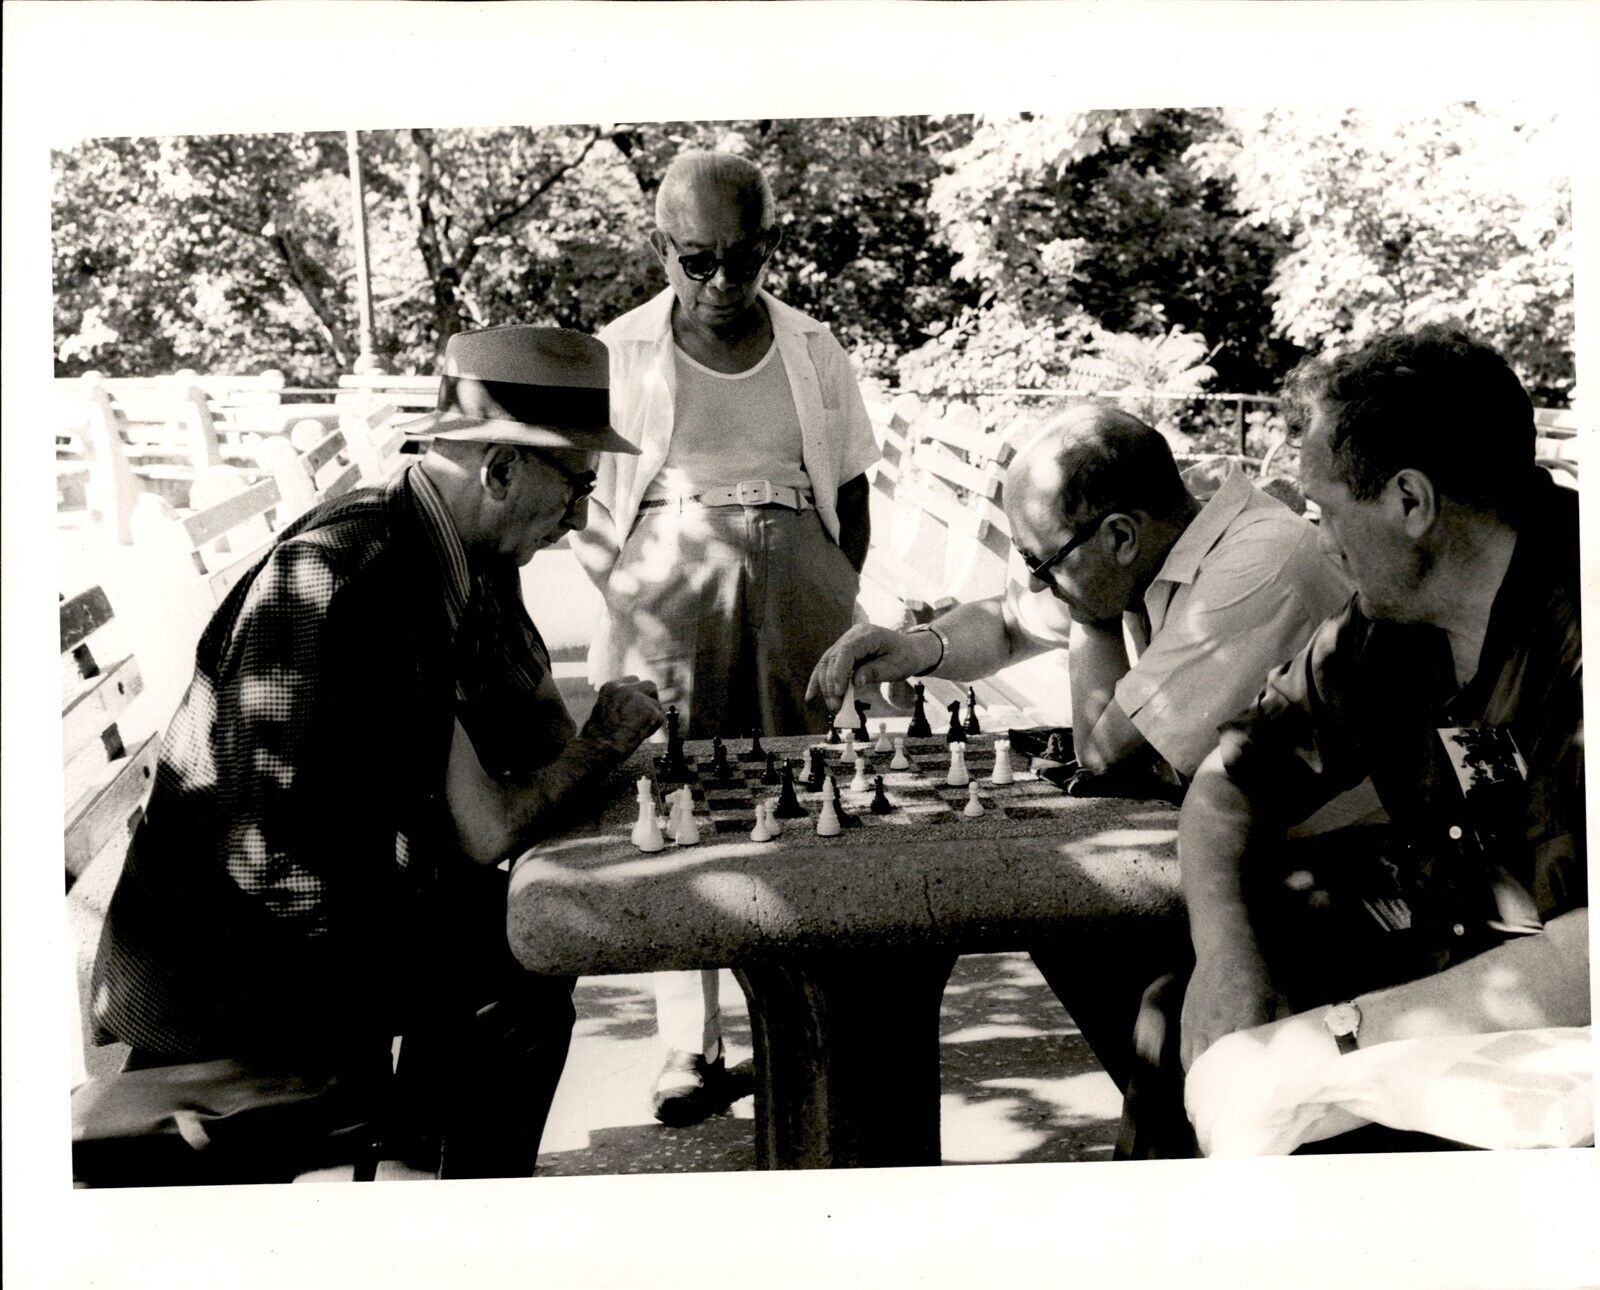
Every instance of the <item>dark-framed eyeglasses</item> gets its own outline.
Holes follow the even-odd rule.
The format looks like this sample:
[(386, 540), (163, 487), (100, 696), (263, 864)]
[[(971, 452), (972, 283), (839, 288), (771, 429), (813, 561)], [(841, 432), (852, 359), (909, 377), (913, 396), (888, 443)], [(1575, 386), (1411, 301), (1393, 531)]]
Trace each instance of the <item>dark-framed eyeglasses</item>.
[(572, 472), (552, 457), (535, 451), (529, 451), (526, 455), (530, 458), (539, 462), (559, 474), (567, 485), (571, 495), (566, 505), (569, 509), (592, 494), (597, 484), (597, 476), (595, 471)]
[(670, 234), (664, 234), (674, 253), (685, 276), (695, 282), (706, 282), (715, 276), (720, 268), (728, 282), (748, 282), (756, 278), (776, 247), (776, 239), (769, 234), (763, 236), (754, 243), (743, 247), (735, 247), (720, 256), (713, 249), (684, 253)]
[(1074, 550), (1089, 539), (1114, 512), (1105, 512), (1079, 528), (1072, 538), (1047, 559), (1034, 561), (1026, 551), (1018, 551), (1031, 577), (1045, 584), (1056, 585), (1052, 570)]

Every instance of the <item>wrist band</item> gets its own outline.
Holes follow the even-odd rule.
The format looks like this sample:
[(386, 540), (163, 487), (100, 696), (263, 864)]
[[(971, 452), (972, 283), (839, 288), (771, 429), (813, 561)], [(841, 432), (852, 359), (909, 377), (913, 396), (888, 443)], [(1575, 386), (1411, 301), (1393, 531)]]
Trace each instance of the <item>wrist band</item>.
[(918, 675), (930, 675), (941, 666), (948, 652), (949, 644), (946, 636), (931, 623), (918, 625), (909, 630), (907, 634), (913, 634), (924, 632), (934, 635), (940, 645), (940, 656), (933, 666), (918, 673)]

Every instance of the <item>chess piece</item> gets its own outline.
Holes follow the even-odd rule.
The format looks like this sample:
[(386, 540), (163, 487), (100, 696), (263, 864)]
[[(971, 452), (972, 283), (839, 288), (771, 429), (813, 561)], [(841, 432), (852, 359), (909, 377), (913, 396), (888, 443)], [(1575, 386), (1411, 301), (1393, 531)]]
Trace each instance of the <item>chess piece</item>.
[(751, 738), (751, 745), (747, 752), (741, 755), (741, 760), (753, 762), (762, 762), (767, 756), (766, 751), (761, 744), (760, 733), (758, 729), (754, 729), (750, 732)]
[(859, 827), (861, 823), (852, 813), (848, 811), (838, 790), (838, 786), (831, 773), (828, 777), (828, 786), (826, 793), (831, 801), (842, 828), (847, 829)]
[(1009, 736), (995, 740), (995, 757), (990, 782), (997, 785), (1008, 785), (1013, 783), (1015, 778), (1011, 762), (1011, 748)]
[(816, 817), (816, 836), (821, 837), (838, 837), (845, 827), (838, 822), (838, 811), (834, 809), (834, 799), (825, 796), (822, 800), (822, 809)]
[(978, 797), (978, 785), (975, 781), (969, 783), (969, 791), (967, 800), (962, 813), (965, 817), (972, 818), (981, 817), (986, 811)]
[(949, 745), (951, 758), (945, 783), (950, 786), (966, 786), (969, 782), (969, 775), (965, 759), (966, 746), (964, 742), (957, 742)]
[(764, 804), (758, 801), (756, 804), (755, 823), (749, 838), (756, 843), (771, 841), (775, 835), (769, 829)]
[(731, 770), (726, 747), (720, 737), (713, 737), (713, 752), (712, 769), (715, 779), (724, 780), (730, 778)]
[(764, 812), (765, 823), (769, 838), (775, 839), (783, 833), (784, 827), (782, 821), (777, 817), (773, 802), (758, 804), (758, 810)]
[(967, 693), (967, 711), (964, 725), (964, 729), (967, 734), (980, 734), (980, 726), (976, 713), (977, 703), (975, 689), (969, 685)]
[(948, 744), (965, 743), (966, 734), (962, 723), (960, 711), (961, 707), (959, 700), (951, 702), (947, 707), (950, 717), (950, 722), (946, 737)]
[(873, 745), (873, 752), (887, 752), (891, 750), (891, 745), (887, 731), (887, 723), (880, 721), (878, 727), (878, 736)]
[(809, 765), (806, 783), (808, 791), (816, 792), (821, 790), (826, 772), (826, 754), (824, 749), (820, 747), (813, 747), (808, 750), (808, 759)]
[(665, 715), (665, 726), (667, 734), (666, 752), (657, 762), (659, 772), (663, 779), (674, 782), (680, 782), (690, 777), (691, 769), (685, 755), (683, 741), (680, 731), (680, 719), (676, 706), (669, 706)]
[(1054, 768), (1063, 765), (1066, 759), (1064, 748), (1059, 733), (1053, 733), (1049, 736), (1046, 746), (1042, 755), (1032, 759), (1032, 768), (1036, 770)]
[(786, 759), (783, 764), (780, 794), (774, 812), (777, 819), (792, 819), (805, 818), (808, 814), (797, 797), (794, 781), (792, 764)]
[(872, 814), (882, 815), (891, 813), (896, 809), (891, 801), (887, 797), (882, 776), (876, 776), (874, 780), (874, 796), (868, 808)]
[(674, 831), (674, 843), (679, 846), (689, 846), (698, 844), (702, 838), (694, 815), (692, 794), (690, 789), (686, 787), (678, 794), (677, 825)]
[(862, 742), (870, 741), (871, 735), (867, 725), (866, 716), (872, 705), (868, 702), (860, 700), (854, 700), (853, 706), (857, 715), (857, 725), (855, 731), (856, 738)]
[(919, 682), (913, 686), (915, 697), (912, 717), (907, 730), (907, 736), (912, 738), (929, 737), (933, 734), (926, 715), (924, 686)]
[(855, 756), (854, 767), (854, 774), (850, 786), (851, 791), (858, 792), (864, 792), (869, 788), (866, 770), (866, 758), (858, 751)]
[(898, 737), (894, 740), (894, 755), (890, 763), (890, 769), (897, 770), (904, 770), (911, 769), (913, 764), (907, 755), (904, 738)]
[(831, 725), (830, 728), (828, 742), (831, 745), (838, 745), (840, 741), (839, 729), (837, 725)]
[(656, 813), (656, 805), (652, 782), (647, 776), (637, 779), (638, 818), (630, 836), (631, 843), (642, 851), (651, 853), (663, 850), (665, 843)]
[(844, 736), (841, 757), (848, 760), (854, 757), (856, 746), (855, 733), (853, 729), (846, 729)]
[(767, 752), (765, 756), (765, 767), (760, 778), (760, 782), (765, 785), (776, 785), (780, 783), (782, 778), (777, 767), (777, 758), (775, 753)]

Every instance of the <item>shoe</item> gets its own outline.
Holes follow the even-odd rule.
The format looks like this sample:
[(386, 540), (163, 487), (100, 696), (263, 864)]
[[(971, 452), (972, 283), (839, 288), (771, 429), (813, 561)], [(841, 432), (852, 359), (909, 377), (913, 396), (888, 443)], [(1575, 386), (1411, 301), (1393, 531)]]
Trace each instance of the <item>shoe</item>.
[(696, 1123), (714, 1113), (717, 1092), (726, 1078), (724, 1055), (719, 1046), (718, 1056), (710, 1062), (700, 1053), (671, 1050), (658, 1076), (652, 1096), (652, 1115), (662, 1123), (676, 1128)]

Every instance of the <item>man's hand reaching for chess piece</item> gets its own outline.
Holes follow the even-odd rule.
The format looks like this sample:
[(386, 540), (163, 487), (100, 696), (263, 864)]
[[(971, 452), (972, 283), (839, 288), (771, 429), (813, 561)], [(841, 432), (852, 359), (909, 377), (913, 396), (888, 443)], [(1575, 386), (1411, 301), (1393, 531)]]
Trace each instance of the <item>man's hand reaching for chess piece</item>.
[(445, 796), (462, 850), (475, 862), (491, 865), (561, 829), (570, 810), (591, 800), (586, 790), (623, 761), (662, 723), (662, 712), (653, 683), (628, 676), (601, 686), (594, 708), (579, 734), (528, 782), (503, 782), (490, 775), (483, 767), (463, 726), (457, 721), (450, 754)]
[(853, 684), (859, 694), (878, 682), (891, 682), (931, 672), (939, 665), (944, 651), (938, 635), (929, 631), (902, 632), (869, 624), (858, 624), (847, 631), (824, 653), (813, 669), (806, 693), (808, 700), (820, 695), (831, 711), (838, 711), (843, 705), (846, 693)]

